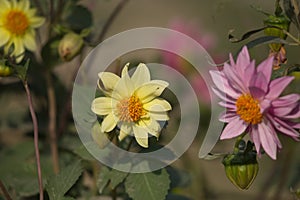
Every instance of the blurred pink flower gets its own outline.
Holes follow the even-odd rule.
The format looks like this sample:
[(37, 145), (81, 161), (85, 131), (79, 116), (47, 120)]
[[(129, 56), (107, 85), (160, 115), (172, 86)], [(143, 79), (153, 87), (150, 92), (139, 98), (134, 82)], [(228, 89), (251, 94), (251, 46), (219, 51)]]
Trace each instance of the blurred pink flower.
[[(207, 89), (204, 81), (202, 77), (194, 71), (190, 70), (192, 66), (181, 57), (178, 55), (168, 52), (163, 52), (162, 57), (163, 63), (177, 70), (186, 76), (189, 76), (190, 82), (192, 86), (196, 92), (198, 97), (201, 102), (206, 104), (210, 102), (210, 96)], [(203, 31), (201, 32), (199, 25), (193, 22), (188, 22), (180, 19), (176, 19), (171, 22), (168, 28), (169, 28), (187, 35), (192, 38), (196, 41), (208, 51), (212, 51), (216, 44), (216, 37), (211, 33)], [(194, 56), (199, 56), (197, 55), (192, 55), (196, 52), (192, 52), (185, 39), (181, 37), (170, 37), (163, 41), (162, 45), (164, 48), (172, 50), (176, 52), (183, 52), (187, 55)], [(216, 58), (220, 59), (216, 62), (220, 61), (221, 55)], [(217, 57), (212, 57), (214, 59)]]
[[(220, 117), (220, 121), (228, 123), (221, 135), (221, 139), (226, 139), (236, 137), (245, 132), (249, 133), (251, 138), (255, 145), (257, 151), (260, 155), (261, 146), (272, 159), (276, 159), (277, 149), (283, 148), (276, 133), (278, 131), (298, 141), (299, 134), (295, 129), (300, 128), (300, 124), (291, 120), (300, 118), (300, 106), (299, 102), (300, 98), (300, 94), (290, 94), (282, 97), (278, 97), (294, 78), (287, 76), (271, 80), (273, 57), (266, 59), (256, 68), (255, 62), (250, 60), (248, 49), (244, 47), (238, 57), (236, 63), (230, 54), (230, 64), (225, 63), (223, 71), (210, 71), (211, 75), (216, 87), (214, 91), (222, 100), (219, 104), (228, 109)], [(227, 94), (223, 96), (222, 92)]]

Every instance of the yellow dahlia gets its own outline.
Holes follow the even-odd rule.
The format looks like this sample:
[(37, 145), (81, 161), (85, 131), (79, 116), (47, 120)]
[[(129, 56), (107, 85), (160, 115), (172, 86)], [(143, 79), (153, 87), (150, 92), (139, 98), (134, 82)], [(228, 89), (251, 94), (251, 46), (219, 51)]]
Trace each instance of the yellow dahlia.
[(124, 139), (127, 135), (131, 135), (133, 134), (138, 144), (144, 147), (148, 147), (148, 133), (158, 138), (160, 131), (160, 125), (157, 121), (165, 121), (169, 119), (167, 113), (167, 111), (171, 110), (171, 105), (165, 100), (159, 97), (164, 90), (168, 86), (167, 82), (160, 80), (150, 80), (150, 72), (146, 65), (141, 63), (138, 66), (132, 76), (130, 77), (128, 73), (128, 64), (123, 68), (121, 77), (118, 76), (110, 72), (103, 72), (99, 73), (99, 87), (105, 95), (105, 97), (97, 97), (92, 103), (91, 109), (95, 114), (105, 116), (101, 125), (102, 132), (110, 132), (118, 125), (120, 128), (119, 140)]
[(18, 1), (14, 0), (9, 1), (7, 0), (0, 0), (0, 47), (4, 46), (4, 53), (16, 57), (16, 61), (19, 62), (23, 59), (25, 50), (25, 48), (33, 52), (36, 48), (35, 35), (34, 29), (40, 27), (44, 23), (45, 19), (41, 17), (36, 17), (36, 9), (30, 8), (30, 4), (29, 0), (22, 0)]

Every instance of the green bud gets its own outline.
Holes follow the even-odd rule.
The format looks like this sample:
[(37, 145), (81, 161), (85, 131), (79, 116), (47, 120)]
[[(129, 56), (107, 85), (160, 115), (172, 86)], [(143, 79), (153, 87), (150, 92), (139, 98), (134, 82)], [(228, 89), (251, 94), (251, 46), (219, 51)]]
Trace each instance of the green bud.
[(248, 152), (246, 152), (226, 155), (223, 160), (223, 163), (225, 167), (225, 171), (226, 175), (231, 182), (237, 187), (240, 189), (248, 189), (251, 185), (255, 179), (258, 172), (259, 167), (256, 158), (256, 152), (252, 151)]
[[(283, 30), (288, 31), (289, 29), (290, 24), (290, 20), (285, 16), (284, 15), (278, 16), (269, 15), (267, 19), (264, 20), (264, 25), (267, 26), (273, 26), (269, 28), (265, 28), (264, 31), (265, 35), (269, 36), (273, 36), (278, 37), (282, 39), (286, 39), (287, 35), (284, 32)], [(269, 44), (270, 49), (274, 52), (278, 52), (280, 49), (282, 45), (281, 43), (273, 43)], [(274, 27), (278, 27), (279, 28), (274, 28)], [(282, 30), (279, 29), (284, 29)]]
[(78, 34), (71, 32), (69, 33), (67, 33), (62, 39), (59, 44), (58, 49), (59, 54), (62, 60), (67, 61), (69, 61), (79, 54), (84, 44), (82, 36)]
[(11, 67), (7, 66), (4, 64), (0, 64), (0, 77), (5, 77), (9, 76), (13, 74), (13, 69)]

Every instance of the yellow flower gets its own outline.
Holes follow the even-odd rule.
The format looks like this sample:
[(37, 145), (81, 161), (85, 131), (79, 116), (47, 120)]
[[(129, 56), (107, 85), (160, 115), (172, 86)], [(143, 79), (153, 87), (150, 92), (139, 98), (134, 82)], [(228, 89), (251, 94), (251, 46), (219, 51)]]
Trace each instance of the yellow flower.
[(140, 63), (131, 77), (128, 75), (128, 69), (129, 63), (125, 65), (122, 71), (121, 77), (109, 72), (102, 72), (98, 74), (99, 78), (99, 83), (98, 85), (105, 95), (105, 97), (96, 98), (92, 103), (91, 109), (95, 114), (105, 116), (101, 128), (103, 132), (110, 132), (118, 125), (120, 128), (119, 140), (123, 139), (128, 135), (134, 134), (134, 136), (139, 145), (146, 148), (148, 147), (148, 133), (158, 138), (161, 128), (158, 121), (167, 121), (169, 118), (167, 114), (167, 111), (171, 110), (171, 105), (165, 100), (159, 97), (164, 90), (168, 86), (167, 82), (159, 80), (150, 80), (150, 74), (149, 70), (145, 64)]
[(36, 9), (30, 8), (30, 4), (29, 0), (22, 0), (18, 1), (14, 0), (9, 1), (7, 0), (0, 0), (0, 47), (4, 46), (4, 50), (5, 54), (10, 54), (10, 48), (13, 47), (12, 50), (11, 55), (16, 57), (16, 61), (19, 62), (23, 59), (25, 50), (25, 48), (33, 52), (36, 49), (35, 34), (34, 28), (38, 28), (44, 23), (45, 19), (41, 17), (36, 17)]

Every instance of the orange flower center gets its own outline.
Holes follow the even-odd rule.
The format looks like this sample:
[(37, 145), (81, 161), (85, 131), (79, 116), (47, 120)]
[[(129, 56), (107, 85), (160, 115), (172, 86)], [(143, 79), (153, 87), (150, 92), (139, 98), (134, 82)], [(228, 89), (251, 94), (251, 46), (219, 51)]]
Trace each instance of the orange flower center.
[(243, 94), (237, 99), (236, 103), (237, 113), (240, 117), (242, 119), (246, 122), (250, 124), (254, 125), (258, 124), (262, 122), (262, 118), (263, 116), (261, 112), (260, 111), (260, 107), (258, 101), (248, 94)]
[(145, 110), (143, 109), (143, 105), (139, 98), (134, 95), (132, 95), (129, 99), (125, 99), (119, 102), (119, 104), (117, 104), (118, 114), (121, 121), (130, 122), (135, 122), (139, 121), (142, 116), (145, 115)]
[(4, 23), (4, 27), (12, 34), (19, 35), (23, 35), (26, 31), (29, 25), (29, 22), (27, 17), (22, 11), (12, 10), (7, 13)]

